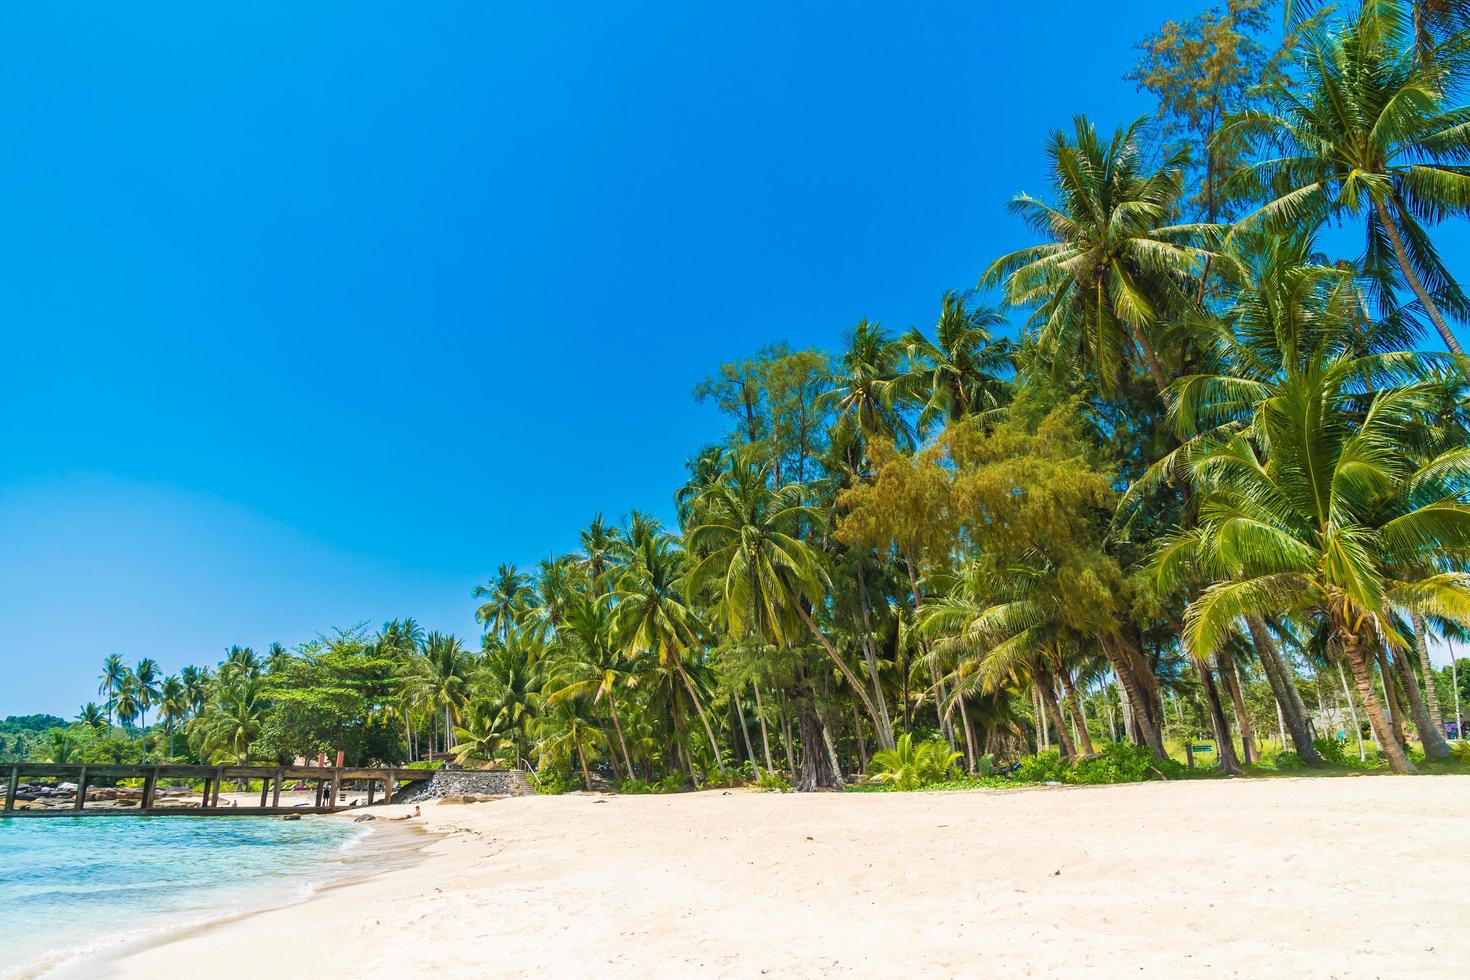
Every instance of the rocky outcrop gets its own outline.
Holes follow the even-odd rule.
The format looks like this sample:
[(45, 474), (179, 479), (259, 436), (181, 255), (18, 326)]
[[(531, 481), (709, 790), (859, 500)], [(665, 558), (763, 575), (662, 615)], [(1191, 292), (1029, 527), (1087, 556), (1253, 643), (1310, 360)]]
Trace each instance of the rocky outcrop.
[(441, 800), (457, 802), (479, 802), (510, 796), (533, 795), (534, 791), (523, 770), (445, 770), (437, 770), (430, 780), (418, 786), (404, 790), (393, 802), (398, 803), (414, 803)]

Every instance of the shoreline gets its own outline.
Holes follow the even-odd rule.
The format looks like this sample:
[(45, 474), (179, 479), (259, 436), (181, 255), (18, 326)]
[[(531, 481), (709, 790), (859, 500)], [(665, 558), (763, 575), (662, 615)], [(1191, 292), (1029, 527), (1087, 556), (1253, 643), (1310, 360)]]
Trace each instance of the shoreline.
[(210, 924), (113, 957), (99, 976), (152, 979), (183, 963), (207, 963), (210, 977), (254, 976), (280, 962), (293, 970), (362, 976), (396, 976), (406, 965), (439, 975), (571, 975), (864, 976), (897, 971), (922, 976), (1100, 973), (1174, 977), (1265, 974), (1333, 977), (1449, 975), (1470, 959), (1470, 943), (1452, 901), (1470, 869), (1470, 778), (1424, 775), (1413, 778), (1225, 780), (912, 794), (771, 794), (737, 790), (651, 796), (522, 797), (466, 806), (426, 806), (417, 861), (317, 892), (303, 903)]
[[(307, 905), (320, 895), (351, 886), (413, 864), (432, 837), (423, 829), (402, 822), (366, 827), (359, 836), (345, 840), (330, 864), (337, 866), (320, 881), (303, 881), (297, 876), (283, 876), (270, 882), (258, 881), (238, 896), (243, 902), (208, 911), (186, 922), (167, 925), (144, 924), (117, 936), (101, 938), (87, 948), (46, 957), (22, 966), (14, 980), (78, 980), (116, 975), (117, 964), (128, 958), (206, 934), (211, 930), (249, 921), (258, 916)], [(353, 819), (362, 813), (331, 815), (303, 815), (303, 819), (330, 820)], [(316, 867), (329, 866), (318, 859)], [(239, 819), (278, 819), (245, 817)]]

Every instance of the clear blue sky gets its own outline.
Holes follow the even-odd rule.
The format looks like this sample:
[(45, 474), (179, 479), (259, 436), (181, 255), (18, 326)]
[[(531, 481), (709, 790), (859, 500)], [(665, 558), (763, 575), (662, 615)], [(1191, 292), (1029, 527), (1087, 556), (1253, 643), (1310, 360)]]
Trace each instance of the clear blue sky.
[(1125, 80), (1134, 41), (1168, 17), (1195, 13), (1194, 3), (535, 4), (482, 3), (29, 4), (9, 9), (0, 79), (0, 327), (6, 342), (0, 372), (0, 713), (75, 713), (107, 652), (158, 659), (166, 670), (217, 660), (229, 644), (297, 643), (324, 629), (412, 614), (427, 626), (477, 636), (469, 590), (503, 561), (525, 563), (575, 544), (575, 532), (600, 510), (615, 519), (634, 506), (667, 515), (687, 457), (722, 428), (689, 389), (720, 363), (775, 340), (831, 346), (864, 315), (900, 327), (931, 320), (942, 290), (971, 286), (988, 259), (1027, 240), (1002, 206), (1012, 192), (1043, 189), (1043, 135), (1082, 110), (1109, 127), (1149, 108)]

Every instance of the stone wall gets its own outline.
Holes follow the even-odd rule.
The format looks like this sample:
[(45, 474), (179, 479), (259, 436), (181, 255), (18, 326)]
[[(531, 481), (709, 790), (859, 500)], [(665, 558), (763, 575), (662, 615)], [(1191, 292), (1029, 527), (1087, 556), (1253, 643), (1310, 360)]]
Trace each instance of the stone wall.
[(532, 795), (534, 791), (523, 770), (455, 770), (443, 769), (435, 772), (431, 780), (416, 787), (404, 789), (396, 799), (395, 803), (410, 803), (441, 799), (447, 796), (511, 796)]

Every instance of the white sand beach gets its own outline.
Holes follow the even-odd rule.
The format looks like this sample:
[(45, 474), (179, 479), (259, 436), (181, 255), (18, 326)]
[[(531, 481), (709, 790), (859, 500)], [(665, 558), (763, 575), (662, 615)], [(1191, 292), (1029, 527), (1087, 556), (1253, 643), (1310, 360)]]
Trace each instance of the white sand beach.
[[(288, 907), (204, 928), (112, 961), (102, 974), (152, 980), (187, 969), (209, 977), (314, 976), (907, 976), (1402, 977), (1462, 975), (1470, 959), (1470, 931), (1464, 927), (1470, 877), (1470, 779), (1363, 777), (1190, 782), (958, 793), (780, 795), (740, 791), (629, 797), (577, 795), (423, 807), (422, 824), (431, 835), (421, 861)], [(380, 820), (405, 808), (375, 807)]]

